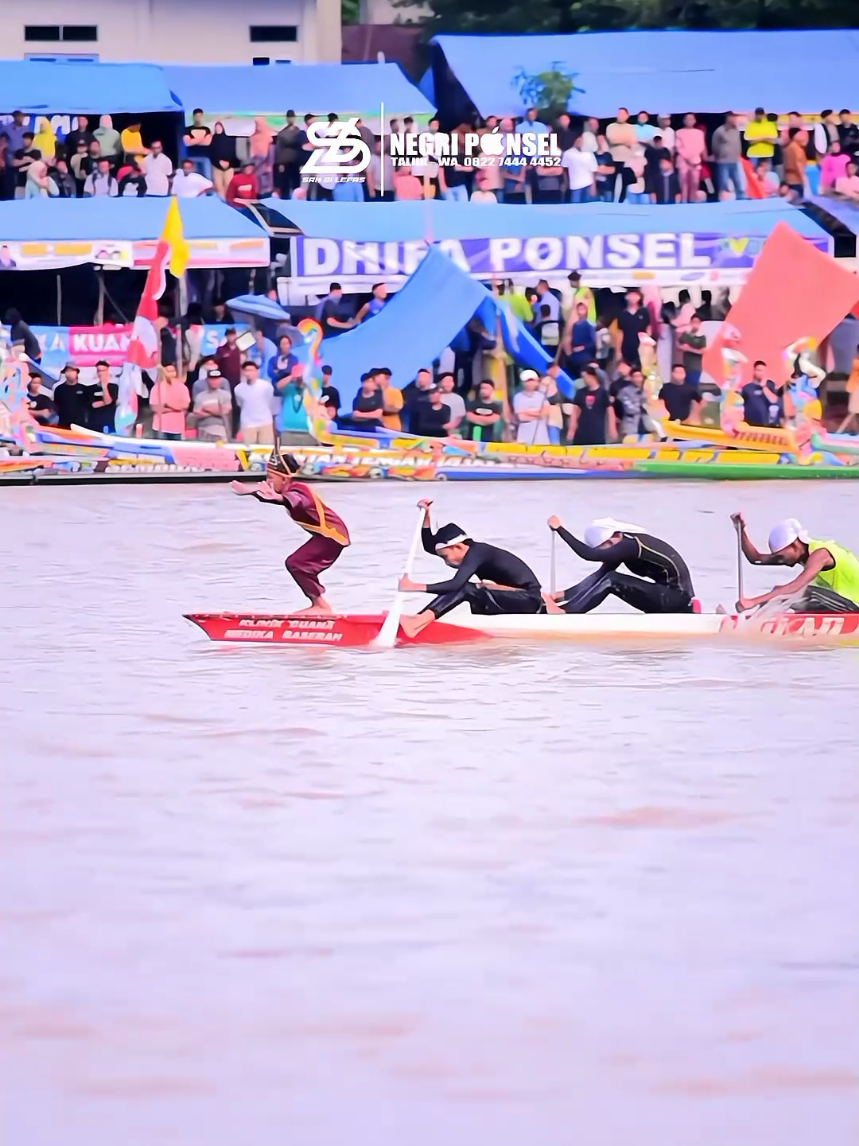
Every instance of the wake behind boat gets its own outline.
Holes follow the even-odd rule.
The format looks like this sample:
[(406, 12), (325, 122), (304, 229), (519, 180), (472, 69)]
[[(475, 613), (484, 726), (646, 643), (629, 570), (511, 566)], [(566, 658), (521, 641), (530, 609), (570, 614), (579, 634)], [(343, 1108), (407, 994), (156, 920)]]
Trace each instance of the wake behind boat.
[[(496, 641), (521, 644), (561, 641), (575, 643), (673, 643), (729, 639), (753, 639), (782, 640), (796, 644), (859, 645), (859, 613), (782, 613), (756, 621), (752, 618), (716, 613), (637, 614), (627, 613), (477, 615), (460, 606), (409, 637), (400, 624), (396, 642), (398, 647), (410, 645), (469, 645)], [(334, 614), (324, 617), (224, 613), (185, 615), (213, 641), (271, 646), (370, 647), (380, 634), (386, 614)]]

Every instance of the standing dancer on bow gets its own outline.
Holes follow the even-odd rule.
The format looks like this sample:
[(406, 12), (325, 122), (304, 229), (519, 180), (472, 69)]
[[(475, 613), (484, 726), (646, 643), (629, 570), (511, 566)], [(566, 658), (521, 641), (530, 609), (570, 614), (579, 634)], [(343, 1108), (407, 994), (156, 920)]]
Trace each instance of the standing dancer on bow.
[(233, 481), (229, 487), (238, 495), (252, 495), (259, 501), (283, 505), (292, 520), (312, 536), (285, 560), (285, 567), (311, 604), (293, 615), (307, 615), (330, 614), (333, 610), (324, 597), (324, 590), (318, 576), (332, 566), (350, 542), (348, 530), (338, 515), (328, 508), (309, 486), (292, 480), (299, 468), (298, 461), (290, 454), (282, 455), (276, 443), (267, 467), (267, 479), (258, 485)]

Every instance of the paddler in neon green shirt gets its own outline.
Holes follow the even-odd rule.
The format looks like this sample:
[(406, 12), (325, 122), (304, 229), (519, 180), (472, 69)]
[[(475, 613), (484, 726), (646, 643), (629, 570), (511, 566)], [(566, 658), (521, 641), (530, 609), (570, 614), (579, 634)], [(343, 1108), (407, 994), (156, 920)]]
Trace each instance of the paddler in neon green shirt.
[(790, 604), (789, 611), (815, 613), (859, 613), (859, 557), (834, 541), (813, 539), (795, 518), (783, 520), (771, 530), (768, 541), (770, 554), (761, 554), (748, 538), (742, 513), (732, 514), (732, 521), (742, 526), (742, 546), (745, 557), (754, 565), (804, 566), (802, 571), (791, 581), (757, 597), (739, 599), (736, 608), (743, 610), (766, 603), (778, 597), (801, 594), (800, 598)]

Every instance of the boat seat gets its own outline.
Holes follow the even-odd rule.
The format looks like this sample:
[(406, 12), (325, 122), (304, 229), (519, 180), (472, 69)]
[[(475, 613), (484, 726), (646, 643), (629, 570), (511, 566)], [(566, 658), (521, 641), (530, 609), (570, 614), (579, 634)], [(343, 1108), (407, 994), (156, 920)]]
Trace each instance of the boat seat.
[(694, 614), (698, 614), (702, 613), (702, 606), (700, 600), (697, 598), (692, 598), (692, 611)]

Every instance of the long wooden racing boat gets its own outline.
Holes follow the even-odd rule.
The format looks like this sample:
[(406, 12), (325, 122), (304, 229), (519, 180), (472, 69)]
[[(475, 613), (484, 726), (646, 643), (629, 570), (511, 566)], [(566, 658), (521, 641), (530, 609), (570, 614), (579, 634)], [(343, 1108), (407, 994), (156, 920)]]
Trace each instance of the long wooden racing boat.
[[(788, 613), (757, 620), (716, 613), (650, 615), (627, 613), (593, 613), (581, 615), (524, 615), (480, 616), (458, 609), (426, 627), (415, 639), (407, 638), (400, 627), (396, 645), (434, 645), (502, 641), (525, 643), (555, 640), (577, 642), (671, 643), (735, 637), (779, 639), (806, 644), (859, 645), (859, 614), (810, 614)], [(185, 615), (213, 641), (249, 644), (358, 647), (369, 647), (380, 632), (386, 614), (333, 614), (329, 616), (301, 616), (221, 613)]]

